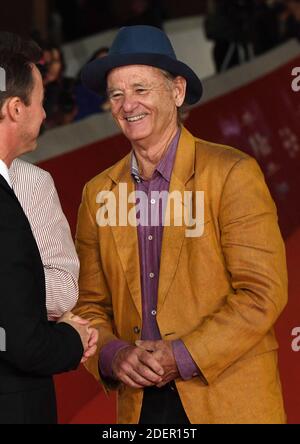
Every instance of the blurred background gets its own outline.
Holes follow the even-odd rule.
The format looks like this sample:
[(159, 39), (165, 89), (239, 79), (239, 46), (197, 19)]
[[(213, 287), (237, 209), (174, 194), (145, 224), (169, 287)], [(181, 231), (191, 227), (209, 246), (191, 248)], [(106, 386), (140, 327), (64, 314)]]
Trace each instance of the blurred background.
[[(89, 61), (106, 55), (119, 27), (140, 24), (152, 25), (164, 29), (170, 37), (178, 58), (191, 66), (203, 81), (205, 95), (199, 105), (182, 109), (182, 122), (193, 134), (204, 139), (234, 146), (255, 157), (263, 170), (269, 187), (278, 209), (279, 223), (286, 245), (289, 274), (289, 304), (279, 321), (277, 331), (280, 345), (279, 362), (289, 423), (300, 423), (300, 343), (295, 336), (296, 327), (300, 327), (300, 275), (298, 271), (300, 258), (300, 100), (300, 76), (298, 81), (294, 69), (300, 66), (300, 0), (187, 0), (183, 2), (168, 0), (21, 0), (1, 1), (0, 28), (34, 38), (43, 49), (43, 57), (40, 61), (46, 95), (45, 104), (47, 119), (42, 129), (37, 151), (26, 156), (27, 160), (38, 164), (53, 175), (64, 209), (74, 235), (78, 208), (84, 183), (124, 156), (131, 148), (112, 121), (106, 97), (100, 97), (86, 90), (80, 81), (80, 72), (83, 65)], [(56, 377), (60, 423), (113, 423), (115, 419), (115, 396), (106, 397), (92, 377), (82, 367), (75, 372)]]

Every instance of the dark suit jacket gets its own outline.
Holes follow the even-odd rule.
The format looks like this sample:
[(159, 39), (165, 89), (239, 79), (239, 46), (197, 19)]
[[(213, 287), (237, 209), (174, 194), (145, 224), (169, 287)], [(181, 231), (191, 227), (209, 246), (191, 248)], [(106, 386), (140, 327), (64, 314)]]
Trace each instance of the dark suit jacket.
[(57, 324), (48, 322), (45, 301), (45, 283), (43, 267), (39, 252), (28, 221), (18, 200), (2, 176), (0, 174), (0, 327), (6, 331), (6, 351), (0, 351), (0, 424), (11, 423), (56, 423), (56, 405), (52, 375), (74, 369), (78, 366), (83, 352), (80, 336), (72, 327), (65, 323)]

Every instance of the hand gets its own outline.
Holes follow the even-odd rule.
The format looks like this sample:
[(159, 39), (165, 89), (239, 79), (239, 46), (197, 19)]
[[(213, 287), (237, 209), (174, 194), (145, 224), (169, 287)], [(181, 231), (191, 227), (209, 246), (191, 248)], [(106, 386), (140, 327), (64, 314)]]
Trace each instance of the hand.
[(57, 323), (59, 323), (64, 322), (70, 324), (71, 326), (73, 322), (76, 322), (81, 325), (88, 325), (89, 323), (89, 321), (78, 316), (73, 314), (71, 311), (67, 311), (69, 312), (65, 312), (57, 321)]
[(98, 335), (98, 331), (94, 328), (89, 327), (89, 321), (78, 316), (73, 314), (72, 312), (67, 312), (57, 321), (59, 323), (63, 322), (67, 323), (75, 329), (80, 336), (84, 350), (84, 353), (81, 362), (86, 362), (87, 359), (95, 354), (97, 347)]
[(88, 348), (89, 349), (85, 350), (83, 357), (81, 361), (82, 363), (86, 362), (88, 358), (92, 357), (96, 353), (98, 340), (99, 334), (97, 329), (89, 327), (88, 330), (90, 334), (90, 337), (88, 343)]
[(160, 341), (136, 341), (136, 345), (140, 348), (152, 353), (152, 355), (161, 366), (163, 368), (164, 372), (162, 379), (156, 386), (160, 388), (169, 382), (172, 381), (180, 376), (175, 358), (173, 352), (172, 343), (169, 341), (158, 340)]
[(133, 346), (128, 346), (128, 347), (120, 349), (115, 356), (112, 363), (112, 369), (116, 378), (128, 386), (134, 388), (142, 388), (159, 384), (162, 380), (164, 372), (163, 368), (153, 356), (153, 354), (141, 348)]
[[(88, 347), (85, 349), (83, 357), (81, 361), (81, 363), (82, 363), (86, 362), (88, 358), (93, 356), (96, 353), (99, 334), (97, 329), (90, 327), (88, 327), (89, 338), (88, 343)], [(89, 321), (80, 317), (80, 316), (72, 314), (71, 321), (76, 322), (81, 325), (89, 325)]]

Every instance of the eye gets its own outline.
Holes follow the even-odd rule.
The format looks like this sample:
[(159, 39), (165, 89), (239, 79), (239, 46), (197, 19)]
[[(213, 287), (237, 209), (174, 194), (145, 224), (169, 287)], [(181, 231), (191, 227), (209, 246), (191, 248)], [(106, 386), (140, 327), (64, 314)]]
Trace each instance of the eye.
[(137, 88), (136, 91), (137, 94), (143, 94), (147, 92), (148, 91), (144, 88)]
[(114, 93), (109, 93), (108, 96), (110, 100), (116, 100), (122, 97), (123, 94), (120, 92), (112, 92)]

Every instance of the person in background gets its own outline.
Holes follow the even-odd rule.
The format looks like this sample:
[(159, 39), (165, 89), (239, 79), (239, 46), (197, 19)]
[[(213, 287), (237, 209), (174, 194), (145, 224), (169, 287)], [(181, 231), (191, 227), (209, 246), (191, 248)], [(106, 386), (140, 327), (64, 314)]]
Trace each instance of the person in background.
[(47, 117), (43, 126), (45, 130), (64, 125), (73, 122), (78, 110), (74, 93), (75, 79), (64, 76), (65, 68), (65, 62), (62, 50), (54, 45), (48, 44), (43, 46), (43, 56), (41, 60), (42, 67), (41, 71), (43, 76), (43, 82), (45, 89), (45, 100), (44, 105)]
[(253, 18), (254, 4), (253, 0), (233, 0), (229, 2), (225, 0), (208, 0), (208, 13), (205, 22), (205, 27), (206, 37), (214, 42), (213, 52), (213, 56), (217, 72), (222, 72), (230, 68), (243, 63), (249, 59), (251, 55), (251, 38)]
[[(77, 121), (94, 114), (109, 111), (110, 107), (109, 101), (107, 99), (106, 95), (100, 96), (96, 94), (88, 89), (83, 85), (80, 77), (81, 71), (80, 69), (77, 79), (74, 90), (75, 98), (77, 106), (77, 113), (75, 117), (75, 121)], [(89, 63), (95, 60), (100, 59), (108, 54), (109, 48), (107, 47), (101, 47), (96, 50), (89, 59), (87, 63)]]
[(274, 5), (270, 5), (267, 0), (255, 0), (255, 2), (252, 20), (253, 26), (252, 36), (253, 50), (255, 55), (259, 55), (263, 54), (268, 51), (280, 44), (280, 27), (278, 13), (278, 8)]
[(160, 0), (131, 0), (129, 3), (129, 15), (128, 19), (124, 23), (125, 26), (140, 25), (148, 25), (157, 27), (163, 30), (163, 23), (166, 17), (165, 12)]
[(71, 311), (78, 299), (78, 289), (79, 261), (76, 252), (67, 220), (62, 210), (59, 198), (51, 175), (43, 169), (17, 158), (13, 161), (9, 170), (9, 174), (12, 187), (28, 219), (40, 253), (44, 268), (46, 287), (46, 305), (49, 320), (54, 320), (61, 317), (66, 311)]
[(287, 40), (293, 38), (300, 40), (300, 0), (285, 0), (286, 9), (288, 14), (285, 19), (285, 25), (284, 40)]

